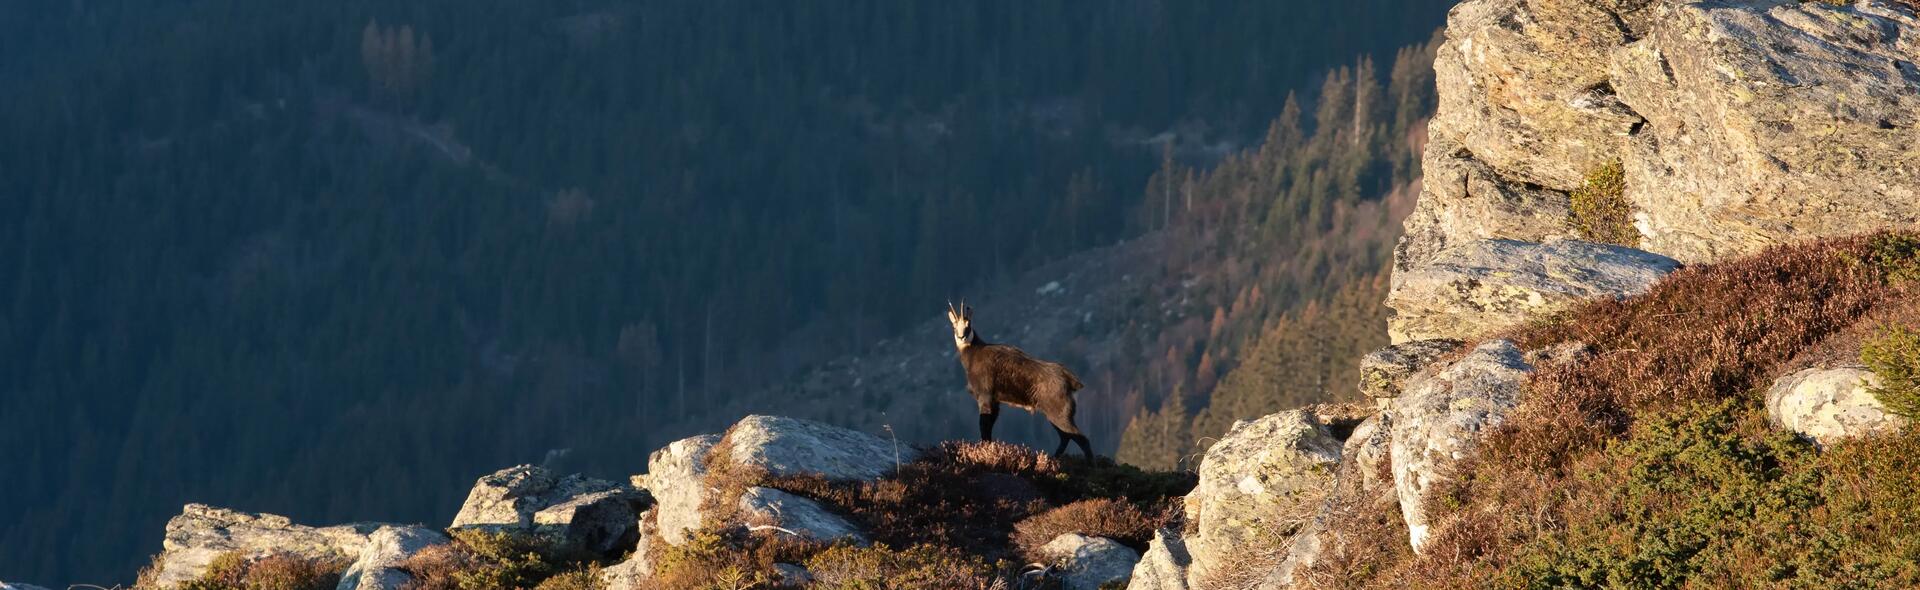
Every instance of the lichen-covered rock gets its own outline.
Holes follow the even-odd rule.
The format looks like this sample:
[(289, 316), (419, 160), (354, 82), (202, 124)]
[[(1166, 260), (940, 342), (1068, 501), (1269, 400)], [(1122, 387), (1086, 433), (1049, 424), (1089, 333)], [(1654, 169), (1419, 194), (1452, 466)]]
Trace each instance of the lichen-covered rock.
[[(1436, 51), (1435, 74), (1439, 105), (1429, 131), (1434, 138), (1425, 161), (1436, 162), (1454, 154), (1431, 151), (1436, 149), (1468, 152), (1516, 184), (1529, 183), (1567, 192), (1579, 186), (1587, 172), (1619, 157), (1621, 139), (1642, 119), (1631, 109), (1621, 104), (1608, 84), (1612, 50), (1628, 41), (1628, 32), (1603, 3), (1574, 0), (1471, 0), (1458, 4), (1449, 14), (1445, 43)], [(1429, 190), (1437, 185), (1429, 178)]]
[(1286, 558), (1260, 587), (1274, 589), (1315, 586), (1301, 584), (1302, 574), (1327, 556), (1339, 554), (1347, 550), (1349, 544), (1344, 532), (1330, 525), (1336, 518), (1356, 512), (1381, 513), (1396, 510), (1397, 495), (1392, 479), (1384, 475), (1388, 470), (1390, 435), (1389, 418), (1385, 415), (1376, 415), (1357, 426), (1343, 446), (1341, 462), (1336, 472), (1333, 487), (1306, 528), (1294, 538)]
[(1634, 203), (1643, 247), (1689, 262), (1709, 261), (1752, 252), (1773, 244), (1920, 224), (1920, 68), (1920, 19), (1911, 7), (1881, 0), (1868, 0), (1848, 6), (1776, 0), (1740, 2), (1660, 3), (1649, 34), (1613, 53), (1610, 77), (1621, 98), (1648, 121), (1624, 153), (1627, 197)]
[(1171, 529), (1159, 529), (1131, 573), (1128, 590), (1186, 590), (1190, 588), (1187, 578), (1191, 564), (1191, 557), (1179, 531)]
[(368, 543), (368, 536), (383, 524), (361, 523), (319, 528), (294, 524), (284, 516), (243, 512), (197, 504), (189, 504), (167, 524), (162, 553), (156, 557), (151, 582), (154, 587), (164, 589), (201, 577), (214, 558), (230, 552), (253, 558), (273, 553), (287, 554), (306, 558), (350, 560), (360, 555)]
[(1208, 449), (1200, 465), (1197, 485), (1185, 498), (1185, 514), (1195, 533), (1185, 540), (1193, 560), (1190, 581), (1205, 581), (1222, 572), (1233, 571), (1248, 552), (1284, 549), (1275, 543), (1295, 533), (1305, 524), (1330, 487), (1340, 459), (1341, 446), (1310, 412), (1294, 410), (1236, 423), (1228, 433)]
[(1823, 446), (1845, 439), (1897, 431), (1906, 426), (1908, 420), (1891, 412), (1867, 390), (1878, 383), (1877, 378), (1871, 371), (1856, 367), (1821, 368), (1817, 367), (1799, 371), (1778, 380), (1769, 389), (1766, 396), (1766, 408), (1771, 419), (1782, 427), (1802, 435)]
[(1386, 305), (1394, 310), (1388, 330), (1394, 343), (1437, 338), (1471, 338), (1564, 309), (1575, 302), (1598, 297), (1623, 297), (1643, 293), (1662, 277), (1680, 267), (1678, 262), (1660, 255), (1624, 247), (1566, 239), (1555, 239), (1540, 243), (1505, 240), (1482, 240), (1447, 249), (1424, 266), (1393, 274)]
[(638, 511), (651, 501), (646, 492), (625, 485), (578, 475), (557, 477), (541, 467), (522, 464), (479, 478), (452, 524), (453, 528), (514, 529), (554, 535), (575, 547), (600, 555), (623, 551), (635, 541), (634, 525)]
[(1111, 539), (1069, 533), (1058, 536), (1040, 548), (1040, 554), (1057, 564), (1054, 571), (1064, 590), (1099, 590), (1107, 584), (1125, 584), (1142, 557), (1139, 553)]
[(1394, 400), (1386, 414), (1390, 433), (1390, 451), (1394, 486), (1413, 548), (1420, 551), (1432, 526), (1425, 492), (1453, 476), (1452, 466), (1478, 446), (1485, 433), (1502, 423), (1507, 413), (1518, 404), (1521, 388), (1534, 368), (1524, 361), (1522, 352), (1510, 341), (1496, 340), (1477, 345), (1467, 356), (1437, 371), (1424, 373), (1408, 384), (1405, 394)]
[(384, 526), (373, 532), (357, 558), (343, 574), (336, 590), (398, 590), (411, 581), (413, 577), (400, 567), (405, 561), (425, 548), (450, 542), (449, 536), (440, 531), (418, 526)]
[(1398, 397), (1403, 389), (1404, 382), (1415, 373), (1440, 357), (1461, 347), (1465, 343), (1452, 339), (1429, 339), (1394, 344), (1375, 351), (1363, 357), (1360, 363), (1361, 378), (1359, 384), (1359, 390), (1370, 398), (1383, 399)]
[(768, 526), (812, 540), (831, 543), (844, 540), (863, 545), (869, 541), (857, 526), (810, 499), (780, 490), (760, 487), (750, 487), (740, 496), (739, 507), (742, 517), (749, 527)]
[(671, 545), (679, 545), (686, 542), (688, 532), (699, 528), (703, 523), (702, 507), (710, 492), (706, 482), (706, 456), (719, 441), (721, 436), (709, 434), (691, 437), (674, 442), (650, 455), (646, 481), (657, 506), (656, 520), (660, 537)]
[(754, 415), (742, 419), (728, 431), (729, 455), (734, 464), (764, 470), (771, 476), (814, 474), (837, 480), (871, 480), (892, 474), (901, 463), (913, 460), (918, 455), (910, 445), (897, 444), (875, 435), (813, 421), (787, 417)]
[(1526, 241), (1543, 241), (1550, 238), (1573, 236), (1570, 199), (1567, 193), (1505, 178), (1492, 167), (1478, 160), (1462, 146), (1437, 140), (1429, 143), (1423, 165), (1424, 188), (1415, 205), (1415, 209), (1404, 221), (1405, 232), (1394, 252), (1395, 271), (1409, 270), (1427, 262), (1449, 247), (1484, 239), (1506, 239)]

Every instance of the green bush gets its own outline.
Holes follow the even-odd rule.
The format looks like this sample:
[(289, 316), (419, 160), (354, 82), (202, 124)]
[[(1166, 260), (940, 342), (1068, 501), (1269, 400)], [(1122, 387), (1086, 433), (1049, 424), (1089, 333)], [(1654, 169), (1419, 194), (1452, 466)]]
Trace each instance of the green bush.
[(956, 590), (986, 590), (1007, 577), (1006, 564), (990, 564), (978, 556), (972, 556), (952, 548), (932, 545), (919, 545), (903, 550), (894, 550), (881, 543), (870, 547), (836, 546), (820, 553), (808, 560), (806, 566), (815, 578), (817, 588), (840, 590), (900, 590), (926, 588), (936, 588)]
[(466, 529), (452, 532), (453, 543), (427, 548), (408, 560), (403, 567), (414, 576), (413, 590), (488, 590), (534, 588), (555, 575), (586, 565), (586, 556), (567, 550), (545, 536), (525, 533)]
[(1582, 238), (1589, 241), (1636, 247), (1639, 236), (1632, 224), (1633, 206), (1624, 196), (1625, 184), (1624, 169), (1620, 162), (1614, 161), (1588, 173), (1584, 183), (1569, 195), (1573, 226)]
[(1873, 271), (1883, 274), (1889, 282), (1897, 284), (1920, 280), (1920, 235), (1909, 233), (1882, 233), (1871, 237), (1862, 253), (1851, 255), (1848, 260), (1853, 263), (1867, 266)]
[(1878, 377), (1879, 383), (1868, 390), (1892, 412), (1913, 419), (1920, 419), (1920, 331), (1897, 325), (1883, 327), (1881, 334), (1863, 344), (1859, 359)]

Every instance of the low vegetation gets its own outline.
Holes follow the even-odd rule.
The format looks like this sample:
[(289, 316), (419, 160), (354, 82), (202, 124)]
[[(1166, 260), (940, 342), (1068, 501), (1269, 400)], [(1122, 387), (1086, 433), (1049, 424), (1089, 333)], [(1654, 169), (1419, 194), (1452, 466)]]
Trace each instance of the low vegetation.
[(215, 558), (201, 578), (180, 584), (178, 590), (332, 590), (339, 581), (341, 574), (349, 564), (346, 560), (333, 558), (311, 558), (282, 554), (250, 559), (239, 553), (226, 553)]
[(593, 568), (588, 557), (566, 549), (544, 537), (525, 533), (469, 529), (452, 531), (453, 543), (428, 547), (408, 560), (402, 567), (415, 577), (408, 590), (482, 590), (540, 588), (544, 590), (591, 588), (591, 580), (582, 580), (580, 572)]
[(1632, 223), (1633, 205), (1624, 195), (1625, 185), (1624, 169), (1620, 161), (1613, 161), (1589, 172), (1583, 184), (1569, 195), (1573, 225), (1582, 238), (1589, 241), (1633, 247), (1637, 246), (1639, 235)]
[[(1386, 559), (1376, 571), (1328, 587), (1785, 587), (1808, 588), (1917, 587), (1920, 578), (1920, 500), (1910, 493), (1920, 481), (1920, 435), (1908, 433), (1837, 443), (1824, 452), (1768, 424), (1760, 395), (1798, 356), (1914, 300), (1916, 285), (1897, 276), (1920, 256), (1905, 246), (1915, 234), (1886, 234), (1775, 248), (1746, 259), (1679, 270), (1644, 296), (1622, 301), (1598, 301), (1505, 335), (1532, 349), (1571, 341), (1593, 349), (1591, 360), (1543, 368), (1532, 378), (1525, 400), (1462, 466), (1457, 482), (1429, 492), (1444, 514), (1425, 555)], [(1890, 328), (1860, 346), (1861, 356), (1897, 390), (1916, 355), (1911, 331)]]
[(1881, 336), (1864, 343), (1859, 358), (1878, 378), (1879, 383), (1869, 388), (1869, 392), (1892, 412), (1913, 419), (1920, 419), (1920, 330), (1898, 325), (1889, 325), (1884, 328)]
[(1061, 532), (1108, 536), (1141, 548), (1155, 527), (1171, 524), (1177, 502), (1196, 483), (1193, 474), (1148, 472), (1106, 460), (1058, 460), (1028, 447), (1002, 442), (947, 442), (925, 450), (918, 459), (902, 464), (897, 474), (871, 482), (830, 481), (816, 476), (775, 477), (733, 464), (723, 441), (708, 456), (708, 484), (721, 491), (711, 497), (705, 511), (710, 522), (740, 522), (736, 501), (748, 487), (763, 486), (807, 496), (860, 525), (875, 542), (870, 548), (816, 543), (771, 531), (753, 532), (737, 527), (702, 533), (686, 545), (661, 549), (658, 582), (660, 588), (769, 587), (775, 582), (774, 563), (806, 564), (825, 588), (987, 588), (997, 581), (1011, 584), (1036, 548)]

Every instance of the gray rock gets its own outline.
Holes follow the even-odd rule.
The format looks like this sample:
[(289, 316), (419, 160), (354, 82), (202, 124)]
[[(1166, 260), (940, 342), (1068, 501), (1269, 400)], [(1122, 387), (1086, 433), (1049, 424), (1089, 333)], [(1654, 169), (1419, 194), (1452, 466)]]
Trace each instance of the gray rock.
[(1040, 548), (1040, 554), (1057, 565), (1054, 571), (1064, 590), (1098, 590), (1105, 584), (1126, 583), (1141, 558), (1139, 553), (1111, 539), (1069, 533), (1058, 536)]
[(787, 563), (775, 563), (773, 568), (777, 584), (784, 587), (805, 587), (813, 583), (814, 579), (810, 571), (799, 565)]
[(750, 486), (739, 499), (739, 508), (747, 526), (757, 530), (776, 530), (790, 533), (813, 540), (831, 543), (844, 540), (863, 545), (869, 541), (857, 526), (810, 499), (775, 489)]
[(1471, 338), (1562, 310), (1576, 302), (1597, 297), (1623, 297), (1643, 293), (1662, 277), (1679, 267), (1679, 263), (1667, 257), (1624, 247), (1557, 238), (1541, 243), (1486, 239), (1450, 248), (1422, 267), (1394, 273), (1386, 305), (1394, 310), (1388, 330), (1394, 343), (1437, 338)]
[(479, 478), (452, 524), (452, 528), (512, 529), (553, 535), (578, 548), (600, 555), (622, 551), (634, 542), (637, 513), (650, 499), (646, 492), (621, 484), (575, 475), (556, 478), (544, 468), (522, 464)]
[(660, 537), (671, 545), (683, 545), (688, 538), (687, 533), (702, 527), (704, 518), (701, 510), (710, 491), (706, 483), (706, 457), (721, 436), (710, 434), (686, 438), (672, 443), (650, 455), (647, 478), (648, 488), (657, 503), (656, 519)]
[(1399, 397), (1405, 380), (1438, 358), (1463, 346), (1464, 342), (1452, 339), (1428, 339), (1391, 345), (1367, 354), (1360, 362), (1361, 379), (1359, 385), (1359, 390), (1370, 398), (1381, 399)]
[(622, 562), (601, 569), (602, 590), (639, 590), (654, 574), (653, 553), (659, 540), (654, 519), (657, 515), (659, 508), (649, 509), (640, 516), (637, 523), (638, 541), (633, 551)]
[(1415, 209), (1404, 222), (1405, 233), (1395, 249), (1395, 271), (1405, 271), (1424, 264), (1449, 247), (1484, 239), (1506, 239), (1526, 241), (1543, 241), (1550, 238), (1572, 236), (1570, 200), (1566, 192), (1548, 189), (1535, 184), (1510, 180), (1457, 144), (1436, 141), (1429, 143), (1423, 165), (1424, 188), (1415, 205)]
[(1185, 514), (1194, 531), (1185, 541), (1193, 561), (1189, 580), (1199, 584), (1240, 568), (1250, 556), (1271, 554), (1277, 558), (1286, 548), (1279, 544), (1303, 527), (1330, 487), (1340, 458), (1341, 446), (1310, 412), (1294, 410), (1236, 423), (1229, 432), (1207, 450), (1198, 470), (1198, 484), (1185, 498)]
[(1503, 422), (1507, 413), (1518, 404), (1522, 386), (1534, 369), (1524, 361), (1522, 352), (1510, 341), (1496, 340), (1481, 344), (1462, 359), (1435, 372), (1425, 372), (1408, 384), (1406, 393), (1392, 403), (1387, 413), (1394, 485), (1413, 548), (1419, 552), (1433, 525), (1426, 502), (1426, 491), (1453, 478), (1453, 466), (1475, 449), (1484, 435)]
[(764, 470), (771, 476), (814, 474), (837, 480), (871, 480), (892, 474), (900, 463), (913, 460), (917, 455), (910, 445), (901, 444), (870, 434), (813, 421), (786, 417), (754, 415), (742, 419), (728, 431), (729, 455), (735, 464)]
[(162, 553), (156, 557), (153, 583), (156, 588), (169, 588), (202, 576), (213, 559), (223, 554), (236, 552), (250, 559), (273, 553), (287, 554), (305, 558), (350, 560), (362, 553), (368, 543), (368, 535), (384, 525), (369, 523), (361, 523), (319, 528), (294, 524), (284, 516), (243, 512), (197, 504), (189, 504), (167, 524)]
[(1192, 560), (1179, 531), (1172, 529), (1159, 529), (1131, 573), (1128, 590), (1186, 590), (1190, 588), (1187, 578)]
[(412, 580), (412, 576), (399, 567), (408, 559), (425, 548), (450, 542), (449, 536), (440, 531), (418, 526), (384, 526), (373, 532), (355, 561), (343, 574), (335, 590), (398, 590)]
[(1800, 434), (1823, 446), (1845, 439), (1898, 431), (1907, 425), (1908, 419), (1887, 411), (1884, 405), (1867, 390), (1878, 385), (1878, 378), (1871, 371), (1856, 367), (1816, 368), (1802, 370), (1777, 380), (1769, 389), (1766, 396), (1766, 408), (1771, 419), (1781, 427)]
[(1326, 557), (1343, 553), (1350, 546), (1344, 532), (1332, 526), (1336, 518), (1349, 516), (1357, 512), (1378, 513), (1398, 510), (1396, 492), (1391, 476), (1383, 476), (1389, 461), (1390, 429), (1388, 416), (1376, 415), (1357, 426), (1343, 446), (1341, 462), (1336, 472), (1334, 485), (1305, 530), (1295, 536), (1286, 558), (1259, 587), (1268, 588), (1316, 587), (1305, 581), (1304, 574)]
[(1746, 2), (1661, 2), (1647, 36), (1614, 52), (1609, 75), (1621, 98), (1648, 121), (1624, 152), (1628, 197), (1636, 206), (1643, 247), (1689, 262), (1716, 260), (1791, 241), (1913, 226), (1920, 220), (1920, 60), (1920, 21), (1911, 7), (1879, 0), (1838, 7), (1818, 2), (1757, 0)]

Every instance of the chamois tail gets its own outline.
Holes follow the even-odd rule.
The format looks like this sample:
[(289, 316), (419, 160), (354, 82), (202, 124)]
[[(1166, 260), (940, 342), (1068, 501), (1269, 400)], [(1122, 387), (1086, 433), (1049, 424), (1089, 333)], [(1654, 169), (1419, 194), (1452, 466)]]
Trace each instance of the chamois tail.
[(1066, 381), (1067, 392), (1071, 393), (1082, 389), (1083, 385), (1079, 379), (1071, 371), (1067, 370), (1063, 367), (1061, 371)]

